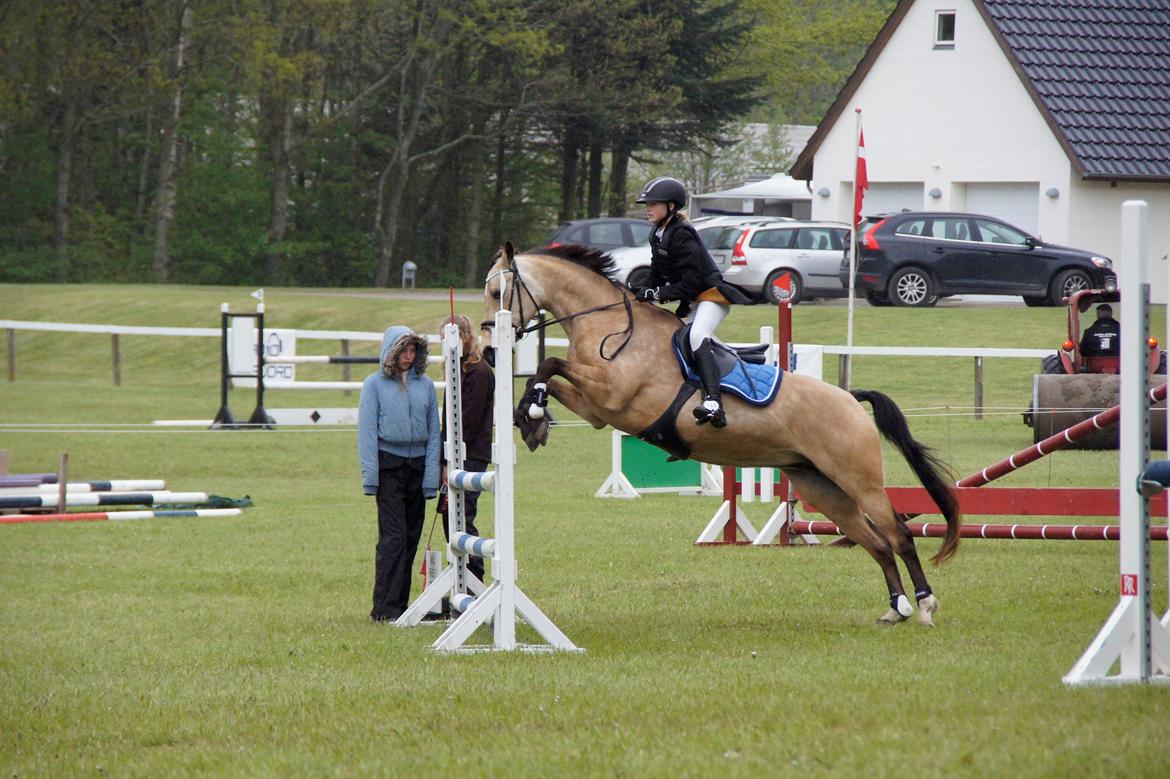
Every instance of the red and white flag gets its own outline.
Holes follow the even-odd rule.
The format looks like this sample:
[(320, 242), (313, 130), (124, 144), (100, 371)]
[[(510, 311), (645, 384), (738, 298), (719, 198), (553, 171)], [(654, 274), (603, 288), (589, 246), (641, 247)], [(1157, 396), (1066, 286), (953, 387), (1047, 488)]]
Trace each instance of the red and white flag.
[(854, 194), (854, 229), (862, 222), (862, 207), (866, 191), (869, 187), (866, 159), (864, 136), (863, 130), (859, 128), (859, 139), (856, 158), (855, 185)]

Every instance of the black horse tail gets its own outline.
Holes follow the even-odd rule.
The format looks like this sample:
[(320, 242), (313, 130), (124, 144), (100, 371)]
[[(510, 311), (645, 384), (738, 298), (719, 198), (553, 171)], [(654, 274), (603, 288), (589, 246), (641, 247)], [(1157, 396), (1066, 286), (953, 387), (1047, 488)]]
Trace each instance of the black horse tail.
[(855, 390), (850, 393), (860, 402), (869, 402), (873, 408), (875, 423), (880, 433), (895, 445), (903, 455), (946, 520), (947, 528), (942, 546), (932, 560), (936, 565), (947, 560), (956, 553), (959, 545), (962, 517), (952, 483), (943, 476), (949, 471), (945, 463), (928, 447), (915, 440), (911, 434), (903, 414), (895, 402), (887, 396), (877, 391)]

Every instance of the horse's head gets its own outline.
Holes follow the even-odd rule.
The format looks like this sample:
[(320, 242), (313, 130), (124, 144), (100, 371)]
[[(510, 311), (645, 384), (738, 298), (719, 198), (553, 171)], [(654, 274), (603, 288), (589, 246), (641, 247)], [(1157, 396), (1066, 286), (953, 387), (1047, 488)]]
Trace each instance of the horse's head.
[(513, 327), (517, 332), (517, 338), (527, 322), (538, 315), (542, 306), (529, 282), (520, 269), (513, 244), (509, 241), (498, 251), (488, 272), (485, 284), (485, 319), (481, 325), (482, 330), (489, 331), (494, 326), (495, 316), (498, 311), (506, 309), (511, 310)]

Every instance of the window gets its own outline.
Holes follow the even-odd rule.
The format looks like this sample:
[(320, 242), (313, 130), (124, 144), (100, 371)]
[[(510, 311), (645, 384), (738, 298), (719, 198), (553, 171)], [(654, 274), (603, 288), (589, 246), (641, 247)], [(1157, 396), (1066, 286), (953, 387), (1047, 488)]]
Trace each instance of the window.
[(923, 235), (926, 223), (926, 219), (918, 218), (917, 219), (909, 220), (898, 226), (894, 232), (898, 235), (906, 235), (919, 236)]
[(975, 223), (978, 229), (981, 241), (986, 242), (1022, 246), (1026, 244), (1027, 235), (1008, 225), (987, 220), (977, 219)]
[(641, 245), (647, 243), (651, 232), (653, 228), (648, 222), (643, 224), (631, 225), (631, 230), (633, 237), (634, 245)]
[(622, 224), (618, 222), (601, 222), (593, 224), (589, 228), (589, 244), (594, 245), (606, 245), (619, 246), (624, 245), (624, 240), (622, 234)]
[(785, 249), (791, 246), (793, 236), (796, 231), (789, 229), (782, 230), (759, 230), (752, 237), (749, 244), (752, 248), (773, 249)]
[(738, 227), (713, 227), (699, 230), (700, 238), (708, 250), (732, 250), (736, 241), (743, 230)]
[(935, 48), (953, 48), (955, 45), (955, 36), (956, 14), (955, 10), (938, 10), (935, 15), (935, 35), (934, 44)]
[(806, 228), (799, 231), (797, 245), (799, 249), (822, 250), (835, 249), (839, 251), (842, 247), (838, 232), (825, 228)]

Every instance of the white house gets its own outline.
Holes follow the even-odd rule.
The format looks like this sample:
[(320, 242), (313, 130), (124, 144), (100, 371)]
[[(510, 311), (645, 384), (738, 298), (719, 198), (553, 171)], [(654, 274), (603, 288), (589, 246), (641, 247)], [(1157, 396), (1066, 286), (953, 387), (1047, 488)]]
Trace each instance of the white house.
[(1148, 243), (1153, 298), (1165, 303), (1166, 254), (1170, 246), (1170, 3), (1135, 0), (1064, 2), (1057, 0), (901, 0), (789, 172), (794, 178), (810, 182), (812, 219), (850, 221), (857, 109), (861, 110), (870, 188), (863, 207), (864, 214), (903, 209), (965, 211), (997, 216), (1048, 240), (1117, 258), (1120, 245), (1120, 205), (1128, 199), (1143, 199), (1150, 204)]

